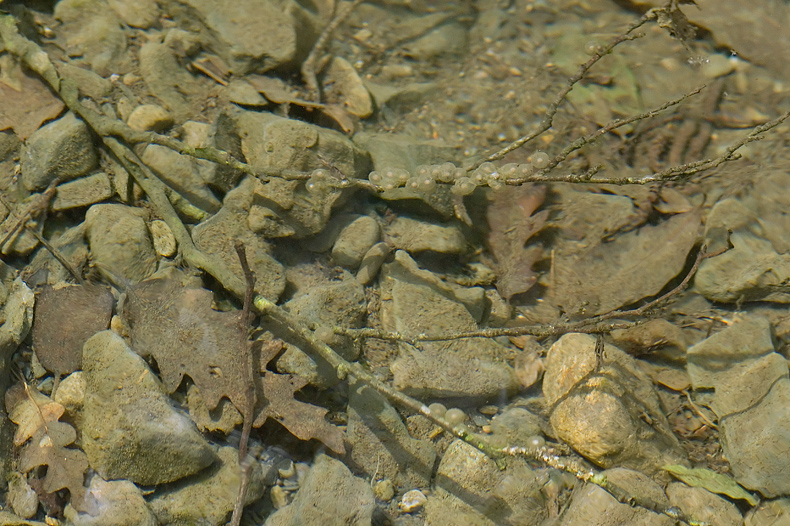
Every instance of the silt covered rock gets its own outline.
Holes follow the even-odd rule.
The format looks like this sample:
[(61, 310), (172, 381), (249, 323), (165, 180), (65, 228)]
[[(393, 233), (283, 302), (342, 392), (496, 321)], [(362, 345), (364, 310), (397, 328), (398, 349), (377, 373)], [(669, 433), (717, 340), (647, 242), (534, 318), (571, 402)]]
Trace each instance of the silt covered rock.
[(215, 461), (216, 455), (188, 417), (173, 408), (160, 383), (142, 359), (128, 347), (122, 338), (111, 331), (102, 331), (87, 341), (83, 350), (83, 363), (86, 385), (81, 434), (84, 448), (92, 467), (105, 479), (127, 479), (139, 484), (153, 485), (171, 482), (200, 471)]
[(265, 526), (324, 526), (331, 524), (354, 526), (366, 526), (371, 524), (375, 503), (373, 491), (367, 482), (354, 476), (343, 463), (325, 455), (320, 455), (304, 480), (293, 502), (270, 516), (265, 522)]
[[(238, 449), (231, 447), (221, 447), (218, 452), (219, 461), (213, 467), (162, 492), (156, 494), (150, 501), (150, 506), (160, 524), (174, 526), (189, 526), (198, 524), (208, 526), (218, 526), (226, 524), (235, 502), (240, 481), (240, 470), (238, 460)], [(268, 465), (256, 461), (250, 471), (249, 483), (246, 494), (245, 504), (249, 504), (262, 497), (265, 489), (266, 479), (269, 478)]]
[(86, 214), (87, 237), (93, 261), (98, 264), (99, 271), (106, 275), (111, 282), (125, 281), (138, 282), (155, 273), (157, 265), (156, 255), (150, 233), (139, 209), (118, 204), (99, 204), (91, 207)]
[(771, 326), (767, 319), (755, 316), (740, 318), (730, 326), (688, 349), (688, 370), (695, 389), (715, 389), (710, 406), (718, 416), (724, 456), (729, 460), (733, 474), (738, 482), (749, 489), (757, 490), (767, 497), (776, 497), (790, 492), (790, 480), (786, 475), (790, 467), (787, 452), (790, 448), (790, 423), (786, 417), (786, 409), (790, 403), (790, 373), (785, 357), (774, 351), (771, 333)]
[(63, 117), (42, 127), (28, 139), (21, 156), (21, 181), (25, 188), (31, 191), (44, 189), (56, 178), (65, 181), (76, 178), (87, 173), (97, 165), (98, 159), (89, 130), (83, 121), (76, 118), (70, 111)]

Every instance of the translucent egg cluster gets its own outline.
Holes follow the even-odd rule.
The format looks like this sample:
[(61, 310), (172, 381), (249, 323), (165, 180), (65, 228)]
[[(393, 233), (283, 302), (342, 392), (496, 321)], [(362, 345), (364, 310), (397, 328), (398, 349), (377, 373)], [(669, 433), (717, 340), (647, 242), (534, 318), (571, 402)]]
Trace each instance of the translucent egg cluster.
[(500, 166), (490, 162), (485, 162), (471, 172), (459, 167), (450, 162), (434, 165), (419, 165), (413, 173), (400, 168), (387, 168), (371, 172), (368, 179), (370, 183), (385, 191), (393, 190), (399, 188), (406, 188), (419, 193), (431, 193), (439, 183), (452, 184), (451, 193), (461, 196), (469, 195), (479, 186), (487, 186), (493, 189), (499, 189), (505, 186), (508, 180), (517, 180), (529, 176), (536, 170), (543, 169), (549, 165), (550, 159), (544, 152), (535, 152), (530, 158), (530, 163), (522, 164), (511, 163)]
[(313, 170), (305, 185), (307, 191), (314, 194), (324, 192), (331, 186), (329, 183), (329, 174), (327, 170), (322, 168)]

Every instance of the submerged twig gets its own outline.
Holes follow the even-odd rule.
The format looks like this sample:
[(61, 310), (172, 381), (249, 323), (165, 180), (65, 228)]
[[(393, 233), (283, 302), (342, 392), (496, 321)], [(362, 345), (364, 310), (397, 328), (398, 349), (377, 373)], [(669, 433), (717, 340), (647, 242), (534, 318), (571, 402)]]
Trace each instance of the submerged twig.
[(294, 333), (301, 339), (308, 343), (310, 347), (309, 351), (319, 356), (331, 365), (341, 379), (351, 376), (365, 383), (386, 397), (394, 403), (402, 407), (424, 416), (434, 423), (458, 438), (478, 449), (493, 459), (499, 461), (502, 457), (502, 451), (491, 445), (485, 437), (472, 434), (464, 425), (453, 425), (431, 412), (427, 405), (399, 391), (379, 380), (361, 364), (347, 361), (325, 343), (320, 340), (299, 320), (288, 312), (271, 301), (261, 296), (255, 296), (253, 304), (260, 314), (266, 316), (271, 320)]
[(316, 65), (319, 58), (328, 44), (330, 39), (337, 28), (345, 19), (363, 0), (354, 0), (340, 12), (336, 13), (321, 33), (307, 57), (302, 64), (301, 69), (302, 77), (308, 94), (307, 98), (313, 102), (320, 102), (321, 96), (320, 90), (317, 79)]
[(7, 243), (23, 228), (32, 234), (64, 267), (79, 284), (85, 283), (81, 273), (75, 269), (64, 255), (58, 249), (48, 242), (40, 232), (28, 224), (29, 220), (40, 215), (45, 216), (51, 200), (56, 192), (58, 181), (56, 178), (37, 198), (34, 202), (30, 204), (23, 215), (19, 216), (13, 208), (12, 204), (0, 193), (0, 202), (9, 212), (9, 216), (15, 217), (16, 223), (6, 236), (0, 243), (0, 250)]
[(701, 92), (707, 86), (703, 85), (657, 107), (639, 114), (627, 118), (615, 120), (599, 128), (593, 132), (570, 143), (558, 154), (548, 162), (547, 166), (525, 177), (507, 180), (506, 183), (512, 185), (519, 185), (529, 182), (578, 182), (611, 183), (615, 182), (610, 178), (593, 179), (594, 172), (578, 176), (570, 175), (548, 175), (556, 166), (568, 158), (570, 154), (595, 141), (602, 136), (628, 124), (653, 117), (668, 109)]
[(248, 458), (248, 444), (254, 418), (254, 410), (256, 402), (255, 387), (255, 376), (253, 372), (253, 362), (249, 337), (251, 318), (251, 306), (254, 293), (255, 277), (249, 266), (245, 248), (241, 241), (236, 241), (235, 247), (245, 278), (246, 288), (242, 310), (239, 315), (239, 345), (244, 368), (244, 375), (248, 383), (246, 393), (245, 407), (241, 411), (243, 417), (242, 432), (239, 447), (239, 454), (240, 482), (232, 516), (229, 526), (238, 526), (241, 520), (250, 474), (254, 460)]
[(577, 73), (567, 79), (566, 85), (549, 105), (537, 129), (523, 136), (496, 152), (475, 162), (469, 170), (474, 170), (484, 163), (498, 161), (511, 152), (530, 142), (552, 128), (554, 118), (560, 106), (566, 99), (568, 94), (578, 82), (582, 80), (589, 70), (599, 61), (621, 43), (641, 37), (643, 35), (631, 33), (652, 19), (649, 12), (632, 25), (623, 33), (613, 39), (609, 44), (594, 52), (593, 56), (586, 62), (579, 66)]
[[(326, 344), (315, 337), (303, 322), (269, 299), (253, 295), (249, 267), (245, 268), (243, 250), (239, 250), (246, 284), (215, 257), (199, 250), (165, 194), (166, 187), (131, 150), (135, 144), (152, 143), (164, 146), (183, 154), (217, 163), (266, 180), (271, 177), (305, 179), (304, 174), (260, 174), (228, 153), (215, 148), (191, 148), (172, 138), (150, 132), (136, 132), (121, 122), (95, 112), (81, 103), (76, 85), (70, 80), (60, 78), (45, 52), (18, 33), (13, 16), (0, 14), (0, 35), (7, 50), (20, 57), (58, 93), (69, 108), (77, 114), (100, 136), (107, 147), (146, 193), (155, 213), (167, 223), (177, 240), (185, 262), (210, 274), (227, 290), (245, 300), (241, 324), (247, 324), (251, 308), (307, 342), (306, 350), (328, 362), (341, 378), (351, 376), (365, 383), (394, 403), (421, 415), (502, 464), (506, 454), (528, 454), (515, 449), (503, 450), (492, 445), (486, 437), (473, 434), (465, 426), (455, 426), (432, 413), (426, 405), (379, 380), (361, 364), (345, 360)], [(678, 293), (686, 287), (703, 256), (698, 256), (698, 260), (681, 284), (670, 292), (638, 309), (614, 312), (586, 320), (533, 327), (473, 331), (443, 335), (420, 335), (413, 338), (369, 329), (341, 331), (355, 337), (374, 337), (412, 343), (473, 337), (528, 334), (543, 336), (573, 332), (601, 332), (632, 325), (639, 322), (608, 321), (612, 318), (641, 314)], [(632, 32), (656, 16), (656, 10), (651, 10), (625, 32), (583, 64), (549, 106), (538, 129), (477, 163), (474, 168), (486, 161), (496, 161), (542, 134), (551, 127), (558, 109), (570, 91), (600, 59), (621, 43), (639, 37)], [(673, 167), (659, 173), (632, 179), (594, 179), (595, 182), (616, 182), (620, 184), (641, 184), (693, 174), (735, 158), (739, 148), (789, 117), (789, 113), (776, 120), (756, 128), (740, 142), (732, 145), (721, 157)], [(598, 484), (620, 501), (653, 509), (592, 471), (539, 451), (528, 455), (550, 465), (582, 474), (582, 479)], [(241, 478), (232, 524), (239, 524), (244, 494), (252, 465), (246, 452), (251, 420), (245, 414), (243, 435), (247, 437), (239, 447)], [(616, 127), (651, 115), (683, 100), (688, 94), (659, 108), (629, 119), (614, 122), (568, 146), (563, 158)], [(370, 190), (379, 190), (371, 182), (344, 178), (346, 184), (363, 185)], [(574, 179), (564, 179), (572, 182), (591, 181), (595, 170)], [(678, 520), (688, 520), (674, 510), (658, 510)], [(319, 40), (315, 48), (319, 50), (326, 43)], [(352, 7), (362, 1), (354, 0)]]
[[(625, 310), (616, 310), (600, 315), (571, 322), (561, 322), (515, 327), (495, 328), (432, 334), (421, 334), (409, 337), (404, 336), (399, 333), (376, 329), (354, 329), (337, 327), (332, 329), (338, 334), (357, 339), (370, 338), (401, 342), (417, 346), (422, 342), (444, 341), (468, 338), (494, 338), (502, 336), (513, 336), (532, 335), (540, 338), (571, 333), (586, 333), (593, 334), (606, 333), (619, 329), (625, 329), (647, 322), (646, 318), (639, 318), (649, 311), (665, 303), (685, 290), (698, 269), (703, 260), (720, 254), (724, 251), (707, 252), (704, 246), (698, 253), (694, 263), (681, 282), (676, 287), (657, 298), (637, 308)], [(638, 318), (632, 321), (622, 320), (627, 317)]]
[[(80, 102), (76, 85), (66, 79), (61, 80), (46, 53), (35, 44), (19, 34), (12, 15), (0, 15), (0, 35), (7, 49), (27, 62), (32, 61), (31, 69), (39, 73), (61, 97), (69, 108), (80, 116), (94, 130), (147, 195), (156, 214), (166, 222), (175, 236), (186, 263), (211, 275), (226, 289), (238, 297), (245, 297), (247, 288), (221, 261), (199, 250), (165, 194), (165, 186), (137, 156), (131, 148), (106, 134), (106, 118), (87, 108)], [(398, 391), (377, 379), (361, 365), (344, 359), (326, 344), (316, 338), (300, 321), (270, 300), (261, 296), (254, 296), (252, 306), (262, 315), (267, 316), (287, 330), (292, 331), (309, 344), (311, 350), (333, 366), (341, 378), (350, 375), (366, 383), (399, 405), (422, 415), (449, 432), (495, 459), (502, 459), (502, 452), (483, 437), (475, 436), (463, 426), (454, 426), (442, 418), (432, 414), (425, 404)]]
[(248, 262), (244, 245), (240, 241), (236, 241), (235, 248), (245, 277), (246, 285), (243, 308), (240, 314), (239, 322), (240, 344), (245, 375), (248, 385), (246, 396), (246, 407), (242, 409), (244, 423), (239, 449), (239, 458), (240, 464), (247, 455), (247, 446), (252, 426), (254, 407), (256, 402), (255, 398), (255, 388), (249, 337), (251, 316), (250, 310), (254, 293), (255, 279)]
[(636, 506), (667, 516), (690, 526), (710, 526), (705, 522), (696, 520), (684, 514), (682, 510), (675, 506), (665, 506), (655, 500), (638, 496), (614, 483), (604, 474), (596, 470), (588, 462), (574, 454), (566, 452), (558, 452), (556, 447), (548, 445), (537, 447), (507, 447), (502, 452), (510, 456), (520, 456), (539, 461), (558, 470), (570, 473), (580, 480), (594, 484), (602, 488), (620, 503)]

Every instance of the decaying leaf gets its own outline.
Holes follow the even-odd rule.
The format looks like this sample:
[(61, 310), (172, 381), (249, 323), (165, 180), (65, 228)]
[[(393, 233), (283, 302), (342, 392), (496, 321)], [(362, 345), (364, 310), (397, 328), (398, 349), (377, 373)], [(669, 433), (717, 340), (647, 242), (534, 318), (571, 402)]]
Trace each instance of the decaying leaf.
[(663, 468), (677, 478), (692, 487), (701, 487), (714, 493), (726, 495), (735, 499), (741, 499), (745, 500), (752, 506), (756, 506), (758, 501), (755, 497), (736, 482), (732, 477), (717, 473), (709, 469), (701, 468), (690, 468), (680, 465), (670, 465)]
[(600, 242), (576, 253), (566, 253), (558, 251), (555, 260), (555, 281), (554, 296), (556, 303), (569, 313), (593, 316), (614, 310), (659, 293), (668, 282), (682, 272), (689, 253), (698, 239), (701, 224), (699, 212), (695, 210), (687, 213), (674, 215), (655, 225), (650, 225), (616, 236), (610, 242)]
[(44, 287), (37, 295), (32, 333), (34, 350), (38, 359), (47, 370), (59, 375), (65, 375), (80, 369), (82, 364), (82, 349), (85, 342), (96, 333), (108, 328), (112, 314), (114, 299), (109, 290), (102, 286), (86, 284), (87, 285), (71, 285), (59, 288)]
[(46, 434), (42, 428), (22, 450), (19, 459), (19, 470), (25, 474), (37, 466), (47, 466), (46, 474), (42, 480), (41, 490), (49, 494), (62, 489), (68, 489), (71, 496), (70, 502), (75, 509), (84, 510), (84, 503), (86, 491), (84, 487), (84, 474), (89, 465), (86, 454), (80, 450), (64, 447), (73, 443), (76, 433), (72, 427), (65, 423), (57, 422), (57, 425), (50, 428), (50, 433)]
[(9, 417), (12, 421), (18, 425), (14, 438), (14, 446), (20, 446), (33, 437), (40, 428), (48, 427), (52, 422), (56, 422), (64, 413), (64, 406), (53, 401), (35, 389), (29, 389), (30, 397), (24, 397), (13, 405)]
[(220, 312), (212, 309), (212, 293), (206, 289), (185, 287), (176, 279), (151, 279), (130, 287), (122, 311), (124, 321), (129, 330), (132, 348), (140, 355), (146, 357), (151, 356), (157, 363), (164, 386), (168, 392), (173, 393), (182, 382), (184, 375), (188, 375), (199, 389), (202, 397), (209, 409), (214, 409), (222, 397), (227, 397), (239, 411), (245, 407), (247, 382), (241, 357), (241, 345), (247, 342), (240, 340), (239, 317), (238, 312)]
[[(39, 466), (47, 466), (46, 473), (37, 483), (30, 482), (42, 498), (62, 489), (68, 489), (71, 496), (70, 503), (78, 510), (83, 510), (85, 498), (84, 475), (89, 465), (87, 457), (81, 450), (68, 448), (76, 439), (76, 432), (72, 425), (58, 421), (65, 408), (34, 389), (26, 388), (27, 396), (11, 395), (17, 400), (10, 412), (10, 419), (19, 426), (14, 441), (16, 446), (23, 445), (19, 455), (18, 468), (20, 472), (27, 473)], [(17, 391), (22, 387), (16, 386)]]
[[(295, 400), (293, 395), (307, 384), (307, 380), (300, 377), (288, 374), (278, 374), (266, 369), (263, 373), (263, 391), (267, 400), (266, 404), (258, 414), (253, 424), (254, 428), (262, 426), (268, 418), (272, 418), (287, 428), (289, 432), (301, 440), (318, 439), (338, 454), (344, 454), (343, 433), (336, 427), (325, 420), (326, 409)], [(261, 363), (265, 366), (279, 351), (275, 348), (271, 348), (262, 352)]]
[(492, 193), (487, 211), (487, 219), (490, 231), (488, 241), (490, 249), (496, 261), (497, 289), (502, 297), (509, 301), (512, 296), (528, 291), (533, 285), (538, 277), (532, 270), (533, 263), (541, 256), (542, 248), (539, 244), (525, 246), (528, 240), (544, 227), (549, 211), (534, 212), (544, 201), (545, 191), (544, 186), (528, 185), (513, 188), (509, 187)]
[[(239, 312), (219, 312), (212, 309), (212, 294), (209, 290), (185, 287), (177, 279), (154, 279), (139, 283), (128, 290), (122, 314), (130, 333), (133, 350), (144, 356), (151, 356), (156, 360), (164, 386), (170, 392), (176, 391), (185, 374), (191, 378), (209, 410), (215, 409), (223, 397), (227, 397), (240, 412), (244, 412), (248, 383), (242, 360), (242, 346), (248, 344), (245, 331), (240, 331)], [(343, 453), (342, 432), (324, 419), (327, 410), (295, 400), (292, 396), (308, 382), (289, 375), (281, 375), (265, 370), (261, 379), (263, 396), (258, 405), (259, 411), (253, 425), (259, 428), (269, 417), (278, 421), (302, 441), (316, 438), (338, 453)], [(280, 350), (279, 346), (271, 345), (262, 350), (260, 362), (264, 367)]]
[(18, 137), (23, 140), (27, 138), (45, 122), (58, 116), (64, 107), (63, 102), (52, 93), (41, 80), (34, 76), (30, 76), (23, 72), (21, 67), (11, 63), (11, 56), (7, 54), (4, 63), (0, 65), (0, 130), (12, 128)]
[(301, 107), (311, 110), (315, 110), (319, 111), (334, 121), (347, 133), (354, 130), (354, 122), (349, 112), (340, 104), (321, 104), (305, 100), (299, 97), (286, 83), (279, 79), (260, 75), (249, 75), (246, 78), (266, 99), (276, 104), (287, 104)]

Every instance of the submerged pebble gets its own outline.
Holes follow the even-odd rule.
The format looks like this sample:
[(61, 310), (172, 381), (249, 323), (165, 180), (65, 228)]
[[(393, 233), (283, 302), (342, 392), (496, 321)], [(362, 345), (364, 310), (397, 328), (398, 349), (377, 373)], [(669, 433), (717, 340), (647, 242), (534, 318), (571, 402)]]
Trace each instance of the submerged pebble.
[(399, 504), (399, 509), (405, 513), (411, 513), (421, 510), (427, 501), (427, 498), (424, 493), (419, 490), (414, 489), (407, 492), (403, 495)]

